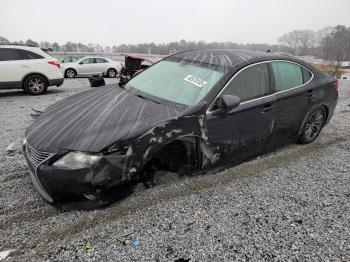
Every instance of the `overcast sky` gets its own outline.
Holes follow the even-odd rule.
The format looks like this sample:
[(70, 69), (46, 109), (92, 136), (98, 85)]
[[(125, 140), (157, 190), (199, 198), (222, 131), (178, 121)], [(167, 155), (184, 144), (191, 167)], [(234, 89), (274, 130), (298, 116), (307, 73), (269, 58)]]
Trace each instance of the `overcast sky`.
[(11, 41), (31, 39), (39, 42), (45, 40), (62, 44), (68, 41), (86, 43), (98, 43), (104, 45), (117, 45), (123, 43), (138, 43), (149, 42), (162, 43), (181, 40), (230, 41), (240, 43), (277, 43), (278, 37), (287, 32), (297, 29), (307, 29), (318, 30), (327, 26), (334, 26), (340, 24), (350, 26), (350, 0), (230, 0), (130, 0), (62, 0), (58, 1), (46, 0), (0, 0), (0, 34)]

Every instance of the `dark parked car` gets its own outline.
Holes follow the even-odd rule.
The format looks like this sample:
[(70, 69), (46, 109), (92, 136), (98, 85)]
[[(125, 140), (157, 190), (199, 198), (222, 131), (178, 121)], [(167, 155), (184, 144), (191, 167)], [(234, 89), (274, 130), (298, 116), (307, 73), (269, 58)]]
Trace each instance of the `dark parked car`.
[(34, 185), (44, 199), (51, 203), (75, 199), (74, 197), (81, 197), (90, 203), (105, 203), (104, 192), (130, 181), (152, 181), (155, 170), (167, 170), (181, 174), (188, 175), (219, 170), (247, 160), (287, 143), (298, 141), (303, 144), (313, 142), (332, 115), (338, 99), (337, 81), (304, 62), (288, 56), (240, 50), (202, 50), (175, 54), (160, 61), (133, 78), (127, 83), (124, 90), (114, 86), (96, 89), (74, 95), (51, 106), (26, 130), (23, 148)]
[(125, 55), (125, 60), (124, 65), (120, 71), (119, 80), (119, 86), (123, 88), (128, 81), (134, 76), (140, 73), (144, 70), (151, 66), (153, 63), (152, 61), (144, 58), (135, 56)]

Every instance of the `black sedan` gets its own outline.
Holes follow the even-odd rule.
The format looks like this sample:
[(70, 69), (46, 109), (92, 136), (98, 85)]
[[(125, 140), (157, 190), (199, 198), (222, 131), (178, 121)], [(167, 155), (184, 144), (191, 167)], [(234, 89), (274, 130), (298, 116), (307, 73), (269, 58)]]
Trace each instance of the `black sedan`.
[(108, 86), (77, 94), (53, 105), (40, 115), (26, 131), (23, 148), (34, 186), (44, 199), (51, 203), (66, 201), (82, 201), (101, 204), (106, 203), (107, 192), (119, 195), (119, 189), (132, 182), (139, 181), (152, 182), (156, 170), (167, 170), (183, 175), (189, 175), (216, 171), (247, 160), (290, 142), (309, 143), (315, 140), (324, 126), (331, 118), (338, 99), (337, 81), (306, 63), (288, 56), (240, 50), (200, 50), (180, 53), (163, 59), (129, 81), (123, 90), (116, 86)]

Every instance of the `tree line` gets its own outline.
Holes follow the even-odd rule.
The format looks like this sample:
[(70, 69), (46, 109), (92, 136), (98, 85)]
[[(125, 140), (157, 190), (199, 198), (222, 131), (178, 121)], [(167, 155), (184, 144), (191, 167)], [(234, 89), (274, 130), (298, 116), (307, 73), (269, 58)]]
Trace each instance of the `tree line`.
[(255, 44), (241, 44), (230, 42), (216, 42), (194, 41), (190, 41), (182, 40), (177, 42), (163, 43), (158, 44), (152, 43), (129, 44), (125, 44), (109, 46), (104, 47), (98, 44), (93, 44), (91, 43), (87, 44), (70, 42), (70, 41), (62, 45), (58, 44), (57, 42), (51, 43), (47, 41), (37, 42), (30, 39), (23, 41), (17, 41), (11, 42), (4, 37), (0, 37), (0, 44), (10, 44), (27, 45), (39, 47), (46, 49), (50, 49), (54, 52), (82, 52), (105, 53), (147, 53), (166, 55), (189, 50), (209, 48), (214, 49), (245, 49), (263, 51), (270, 50), (274, 52), (280, 51), (281, 52), (285, 52), (290, 51), (288, 47), (281, 45)]
[(312, 55), (323, 58), (327, 60), (338, 61), (350, 60), (350, 28), (343, 25), (333, 27), (328, 27), (318, 31), (306, 30), (295, 30), (281, 36), (278, 40), (279, 44), (272, 45), (266, 44), (240, 44), (232, 42), (218, 42), (190, 41), (182, 40), (177, 42), (163, 43), (158, 44), (154, 43), (124, 44), (103, 47), (99, 44), (91, 44), (76, 43), (69, 41), (61, 46), (58, 42), (51, 43), (47, 41), (37, 42), (31, 40), (10, 42), (7, 38), (0, 36), (0, 44), (13, 44), (39, 46), (46, 49), (50, 49), (54, 52), (61, 52), (66, 53), (70, 52), (111, 53), (148, 53), (165, 55), (188, 50), (209, 48), (224, 49), (246, 49), (259, 51), (286, 52), (295, 55)]
[(350, 60), (350, 28), (343, 25), (339, 25), (335, 27), (328, 27), (323, 29), (316, 32), (311, 30), (296, 30), (283, 35), (279, 39), (279, 43), (286, 46), (290, 49), (292, 54), (297, 55), (313, 55), (324, 59), (330, 61), (336, 61), (339, 66), (341, 61), (346, 61)]

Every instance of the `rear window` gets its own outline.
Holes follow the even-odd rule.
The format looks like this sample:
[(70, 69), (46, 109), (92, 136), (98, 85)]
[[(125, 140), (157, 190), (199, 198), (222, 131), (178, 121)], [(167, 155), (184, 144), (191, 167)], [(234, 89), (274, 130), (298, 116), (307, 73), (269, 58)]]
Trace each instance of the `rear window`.
[(93, 58), (88, 58), (84, 60), (80, 63), (83, 64), (93, 64), (95, 59)]
[(287, 62), (280, 61), (276, 62), (272, 62), (272, 66), (274, 74), (276, 87), (276, 91), (281, 91), (296, 87), (302, 85), (304, 82), (302, 69), (303, 68), (298, 65), (293, 63)]
[(19, 49), (13, 48), (0, 48), (0, 61), (9, 61), (22, 60), (37, 59), (41, 59), (45, 57), (42, 57), (42, 56), (30, 51), (26, 50)]
[(100, 58), (96, 58), (96, 63), (108, 63), (108, 61), (104, 59)]

